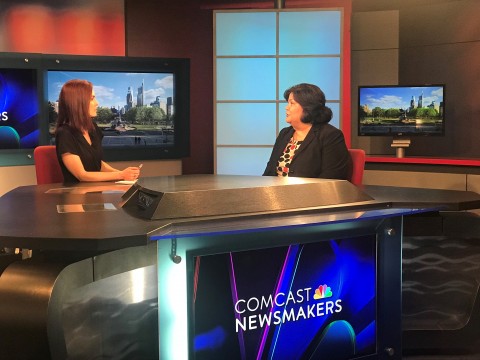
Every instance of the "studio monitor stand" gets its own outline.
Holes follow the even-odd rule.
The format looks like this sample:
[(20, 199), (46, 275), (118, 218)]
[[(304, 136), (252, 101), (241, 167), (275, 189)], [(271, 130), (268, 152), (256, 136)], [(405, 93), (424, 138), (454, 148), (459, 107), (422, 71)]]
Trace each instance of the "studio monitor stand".
[(394, 139), (392, 142), (391, 147), (396, 148), (396, 157), (399, 158), (404, 158), (405, 156), (405, 148), (407, 148), (410, 146), (411, 140), (409, 139)]

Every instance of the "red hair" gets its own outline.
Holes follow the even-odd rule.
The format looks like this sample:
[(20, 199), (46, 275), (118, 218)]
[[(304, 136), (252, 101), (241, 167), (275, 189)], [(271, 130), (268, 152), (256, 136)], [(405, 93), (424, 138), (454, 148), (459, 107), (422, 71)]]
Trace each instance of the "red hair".
[(86, 80), (73, 79), (66, 82), (62, 88), (59, 97), (58, 112), (57, 127), (68, 125), (80, 132), (93, 130), (93, 123), (90, 114), (90, 103), (93, 90), (93, 84)]

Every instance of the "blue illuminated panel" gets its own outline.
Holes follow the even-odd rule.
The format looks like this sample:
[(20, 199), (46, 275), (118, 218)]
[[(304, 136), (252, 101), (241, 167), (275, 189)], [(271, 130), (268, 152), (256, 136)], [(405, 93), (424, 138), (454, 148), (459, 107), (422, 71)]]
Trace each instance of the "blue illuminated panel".
[(376, 235), (364, 236), (271, 248), (194, 257), (195, 281), (191, 306), (194, 310), (194, 349), (195, 359), (231, 358), (248, 359), (349, 359), (375, 354), (377, 346), (376, 281)]
[(245, 58), (227, 59), (221, 58), (217, 60), (217, 73), (216, 98), (218, 101), (227, 100), (275, 100), (276, 80), (276, 60), (273, 58)]
[(256, 145), (260, 144), (267, 145), (273, 145), (276, 137), (276, 103), (219, 103), (217, 106), (217, 125), (216, 132), (218, 145)]
[(333, 117), (331, 121), (328, 123), (340, 129), (340, 125), (341, 121), (340, 116), (340, 104), (338, 103), (327, 103), (326, 105), (331, 109), (333, 113)]
[(283, 96), (283, 91), (293, 85), (301, 83), (311, 83), (320, 87), (325, 94), (327, 100), (340, 100), (340, 94), (341, 75), (340, 68), (340, 58), (281, 58), (279, 66), (279, 85), (280, 97)]
[(217, 173), (224, 175), (244, 175), (261, 176), (264, 171), (271, 152), (271, 147), (265, 148), (252, 148), (218, 147), (217, 150)]
[(341, 11), (312, 11), (310, 12), (281, 12), (279, 15), (279, 55), (323, 55), (327, 54), (339, 55), (341, 43)]
[(276, 16), (274, 12), (242, 12), (240, 13), (216, 13), (215, 17), (216, 21), (216, 56), (253, 55), (276, 55)]

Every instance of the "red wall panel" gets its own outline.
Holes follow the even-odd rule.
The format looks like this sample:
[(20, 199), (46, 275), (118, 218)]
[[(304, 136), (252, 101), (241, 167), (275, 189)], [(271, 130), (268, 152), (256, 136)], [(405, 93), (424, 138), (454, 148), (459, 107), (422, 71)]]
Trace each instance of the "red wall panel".
[(125, 26), (123, 6), (123, 0), (109, 1), (110, 6), (100, 7), (93, 1), (85, 1), (82, 6), (68, 6), (68, 0), (62, 7), (55, 7), (46, 0), (43, 5), (17, 4), (3, 5), (2, 13), (4, 14), (0, 21), (0, 26), (3, 30), (0, 35), (0, 51), (9, 52), (18, 52), (58, 54), (95, 55), (125, 55)]

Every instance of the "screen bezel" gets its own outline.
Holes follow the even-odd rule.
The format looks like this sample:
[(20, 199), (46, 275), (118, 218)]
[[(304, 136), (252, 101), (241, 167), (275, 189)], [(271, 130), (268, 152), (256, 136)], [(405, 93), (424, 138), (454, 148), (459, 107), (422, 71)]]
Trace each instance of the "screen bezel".
[[(409, 138), (410, 137), (440, 137), (445, 136), (446, 120), (446, 108), (445, 102), (446, 84), (407, 84), (405, 85), (364, 85), (358, 86), (357, 93), (357, 136), (362, 137), (366, 136), (379, 137)], [(414, 88), (416, 87), (420, 88), (425, 87), (441, 87), (443, 90), (443, 110), (442, 127), (441, 132), (432, 133), (430, 132), (390, 132), (366, 133), (361, 131), (361, 127), (360, 110), (364, 104), (361, 104), (360, 95), (363, 89), (395, 88)]]

